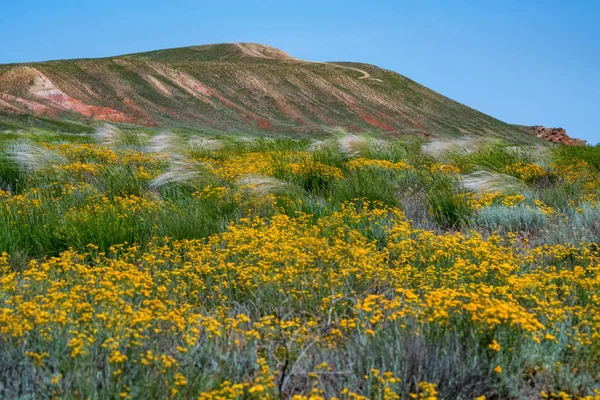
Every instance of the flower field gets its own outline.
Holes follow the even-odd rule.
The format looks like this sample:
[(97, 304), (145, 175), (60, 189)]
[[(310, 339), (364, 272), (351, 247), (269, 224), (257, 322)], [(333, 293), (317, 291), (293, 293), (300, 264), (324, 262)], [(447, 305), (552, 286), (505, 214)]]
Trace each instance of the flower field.
[(34, 132), (3, 134), (0, 145), (0, 398), (133, 399), (505, 399), (600, 399), (600, 147), (513, 147), (497, 143), (481, 144), (477, 151), (428, 154), (417, 139), (382, 140), (367, 136), (343, 136), (321, 140), (151, 134), (105, 126), (93, 136)]

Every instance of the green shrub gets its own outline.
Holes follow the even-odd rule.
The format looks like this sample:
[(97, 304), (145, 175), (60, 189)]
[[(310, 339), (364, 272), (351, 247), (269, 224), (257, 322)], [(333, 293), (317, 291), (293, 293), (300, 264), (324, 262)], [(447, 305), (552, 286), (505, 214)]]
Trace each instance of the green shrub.
[(513, 207), (508, 207), (501, 205), (495, 205), (481, 209), (477, 212), (474, 218), (474, 226), (483, 228), (488, 231), (511, 232), (528, 232), (539, 231), (547, 225), (548, 221), (547, 217), (538, 209), (527, 206), (521, 205)]
[(566, 211), (564, 218), (560, 219), (554, 229), (548, 230), (539, 241), (545, 244), (569, 243), (574, 245), (578, 245), (583, 242), (600, 243), (600, 205), (584, 204), (575, 209), (570, 209)]

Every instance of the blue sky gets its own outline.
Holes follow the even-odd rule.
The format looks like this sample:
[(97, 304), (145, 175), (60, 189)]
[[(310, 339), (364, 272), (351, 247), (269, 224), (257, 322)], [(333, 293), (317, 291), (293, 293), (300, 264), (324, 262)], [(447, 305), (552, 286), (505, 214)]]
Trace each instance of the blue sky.
[(361, 61), (396, 71), (446, 96), (510, 123), (564, 127), (570, 135), (596, 143), (600, 140), (600, 2), (594, 0), (496, 1), (339, 1), (203, 1), (105, 0), (100, 2), (31, 0), (3, 2), (0, 12), (0, 63), (103, 56), (189, 45), (240, 41), (264, 43), (280, 48), (297, 57), (317, 61)]

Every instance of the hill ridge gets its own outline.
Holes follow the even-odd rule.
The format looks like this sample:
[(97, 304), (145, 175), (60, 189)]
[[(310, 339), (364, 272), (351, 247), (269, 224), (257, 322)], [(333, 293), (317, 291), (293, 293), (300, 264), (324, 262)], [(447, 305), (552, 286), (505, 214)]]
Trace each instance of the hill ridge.
[(241, 42), (237, 43), (224, 43), (171, 48), (123, 55), (112, 58), (142, 58), (155, 60), (187, 62), (191, 61), (200, 62), (232, 61), (236, 62), (254, 60), (303, 61), (290, 55), (284, 51), (271, 46), (258, 43), (248, 42)]

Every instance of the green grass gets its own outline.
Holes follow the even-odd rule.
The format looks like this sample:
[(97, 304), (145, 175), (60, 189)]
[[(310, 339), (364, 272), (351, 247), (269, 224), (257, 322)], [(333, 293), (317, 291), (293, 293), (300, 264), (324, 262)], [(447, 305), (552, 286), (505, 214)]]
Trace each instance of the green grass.
[(434, 176), (433, 181), (427, 189), (427, 193), (426, 197), (430, 212), (438, 225), (444, 229), (459, 229), (470, 224), (472, 213), (472, 209), (467, 199), (456, 183), (453, 179), (446, 176)]
[(552, 154), (555, 161), (562, 165), (574, 164), (581, 161), (587, 163), (598, 171), (600, 171), (600, 145), (593, 146), (586, 146), (576, 147), (558, 146), (553, 149)]
[(38, 117), (30, 115), (12, 114), (2, 111), (0, 111), (0, 131), (5, 130), (16, 131), (22, 129), (29, 130), (32, 128), (36, 128), (46, 130), (52, 132), (62, 132), (74, 134), (81, 133), (91, 133), (94, 131), (94, 127), (82, 123), (67, 121), (69, 120), (58, 120), (42, 117)]
[(529, 164), (533, 162), (532, 158), (528, 154), (527, 152), (508, 149), (504, 146), (499, 146), (488, 149), (481, 150), (470, 154), (456, 154), (451, 156), (451, 160), (464, 171), (468, 172), (476, 169), (481, 168), (496, 172), (504, 172), (506, 166), (517, 163), (522, 163)]

